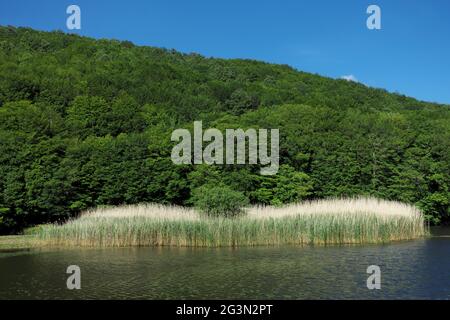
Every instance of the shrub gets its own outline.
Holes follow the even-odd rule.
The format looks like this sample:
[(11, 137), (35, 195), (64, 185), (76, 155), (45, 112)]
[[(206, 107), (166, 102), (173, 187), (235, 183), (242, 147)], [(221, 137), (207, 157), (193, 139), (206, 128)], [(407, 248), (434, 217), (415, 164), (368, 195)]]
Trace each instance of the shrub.
[(38, 225), (30, 227), (24, 229), (23, 232), (24, 235), (35, 235), (39, 234), (44, 230), (45, 226), (46, 225)]
[(243, 193), (233, 190), (227, 186), (215, 186), (205, 185), (194, 190), (192, 200), (195, 207), (202, 212), (210, 216), (217, 217), (234, 217), (244, 212), (244, 208), (249, 204), (249, 200)]

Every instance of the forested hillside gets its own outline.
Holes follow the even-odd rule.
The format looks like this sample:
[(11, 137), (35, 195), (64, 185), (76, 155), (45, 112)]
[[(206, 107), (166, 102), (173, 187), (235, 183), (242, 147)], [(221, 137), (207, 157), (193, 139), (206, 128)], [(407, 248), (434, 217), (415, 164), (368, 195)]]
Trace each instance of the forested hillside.
[[(171, 50), (136, 46), (131, 43), (112, 40), (98, 40), (56, 32), (40, 32), (25, 28), (0, 27), (0, 233), (18, 232), (24, 227), (42, 223), (64, 220), (87, 208), (103, 205), (150, 202), (190, 205), (192, 196), (197, 188), (223, 184), (243, 193), (252, 203), (281, 204), (306, 199), (360, 195), (368, 195), (414, 203), (423, 209), (431, 223), (444, 223), (450, 221), (450, 106), (427, 103), (353, 82), (331, 79), (298, 71), (288, 66), (245, 60), (229, 60), (206, 58), (196, 54), (184, 54)], [(204, 128), (280, 128), (280, 170), (276, 176), (260, 176), (258, 166), (238, 166), (174, 165), (169, 157), (174, 143), (170, 141), (172, 130), (179, 128), (192, 128), (194, 120), (202, 120)]]

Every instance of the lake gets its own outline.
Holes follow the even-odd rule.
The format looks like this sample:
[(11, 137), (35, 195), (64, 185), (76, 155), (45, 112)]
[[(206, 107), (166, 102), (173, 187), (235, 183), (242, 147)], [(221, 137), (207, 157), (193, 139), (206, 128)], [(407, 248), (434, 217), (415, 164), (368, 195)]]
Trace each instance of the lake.
[[(208, 249), (202, 248), (155, 248), (61, 249), (0, 252), (0, 299), (228, 299), (444, 299), (450, 299), (450, 228), (434, 228), (432, 238), (401, 242), (385, 245), (309, 247), (283, 246), (279, 247), (233, 248)], [(67, 277), (66, 270), (69, 265), (78, 265), (81, 270), (81, 290), (68, 290), (66, 286)], [(378, 265), (381, 270), (381, 290), (367, 290), (366, 281), (369, 276), (366, 272), (369, 265)]]

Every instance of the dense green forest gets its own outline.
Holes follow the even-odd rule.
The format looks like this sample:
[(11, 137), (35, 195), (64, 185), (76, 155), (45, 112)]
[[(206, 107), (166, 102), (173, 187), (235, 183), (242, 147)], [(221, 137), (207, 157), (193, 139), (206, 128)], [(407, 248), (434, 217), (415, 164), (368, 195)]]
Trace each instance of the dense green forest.
[[(251, 203), (280, 204), (306, 199), (360, 195), (368, 195), (414, 203), (424, 210), (427, 219), (434, 224), (450, 222), (450, 106), (428, 103), (353, 82), (332, 79), (298, 71), (288, 66), (248, 60), (230, 60), (206, 58), (196, 54), (183, 54), (173, 50), (136, 46), (129, 41), (97, 40), (59, 32), (41, 32), (26, 28), (0, 27), (0, 233), (14, 233), (32, 225), (64, 220), (89, 207), (149, 202), (191, 205), (196, 190), (217, 184), (241, 192)], [(194, 120), (202, 120), (204, 128), (280, 128), (280, 170), (276, 176), (261, 176), (256, 165), (173, 165), (170, 156), (174, 142), (170, 141), (172, 130), (179, 128), (192, 128)]]

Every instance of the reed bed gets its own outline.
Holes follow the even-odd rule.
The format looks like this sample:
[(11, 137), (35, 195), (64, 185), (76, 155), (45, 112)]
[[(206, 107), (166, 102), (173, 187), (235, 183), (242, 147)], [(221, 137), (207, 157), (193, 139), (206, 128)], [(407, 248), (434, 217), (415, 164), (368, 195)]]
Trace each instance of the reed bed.
[(369, 198), (358, 198), (354, 199), (337, 199), (313, 201), (281, 207), (250, 207), (245, 215), (235, 218), (212, 218), (204, 216), (193, 209), (172, 206), (152, 205), (151, 204), (97, 209), (86, 212), (78, 218), (61, 225), (48, 225), (39, 229), (38, 238), (51, 245), (64, 246), (112, 247), (135, 246), (195, 246), (199, 247), (248, 246), (293, 244), (297, 245), (358, 244), (374, 244), (418, 238), (429, 234), (421, 212), (413, 206), (398, 202), (380, 200)]

